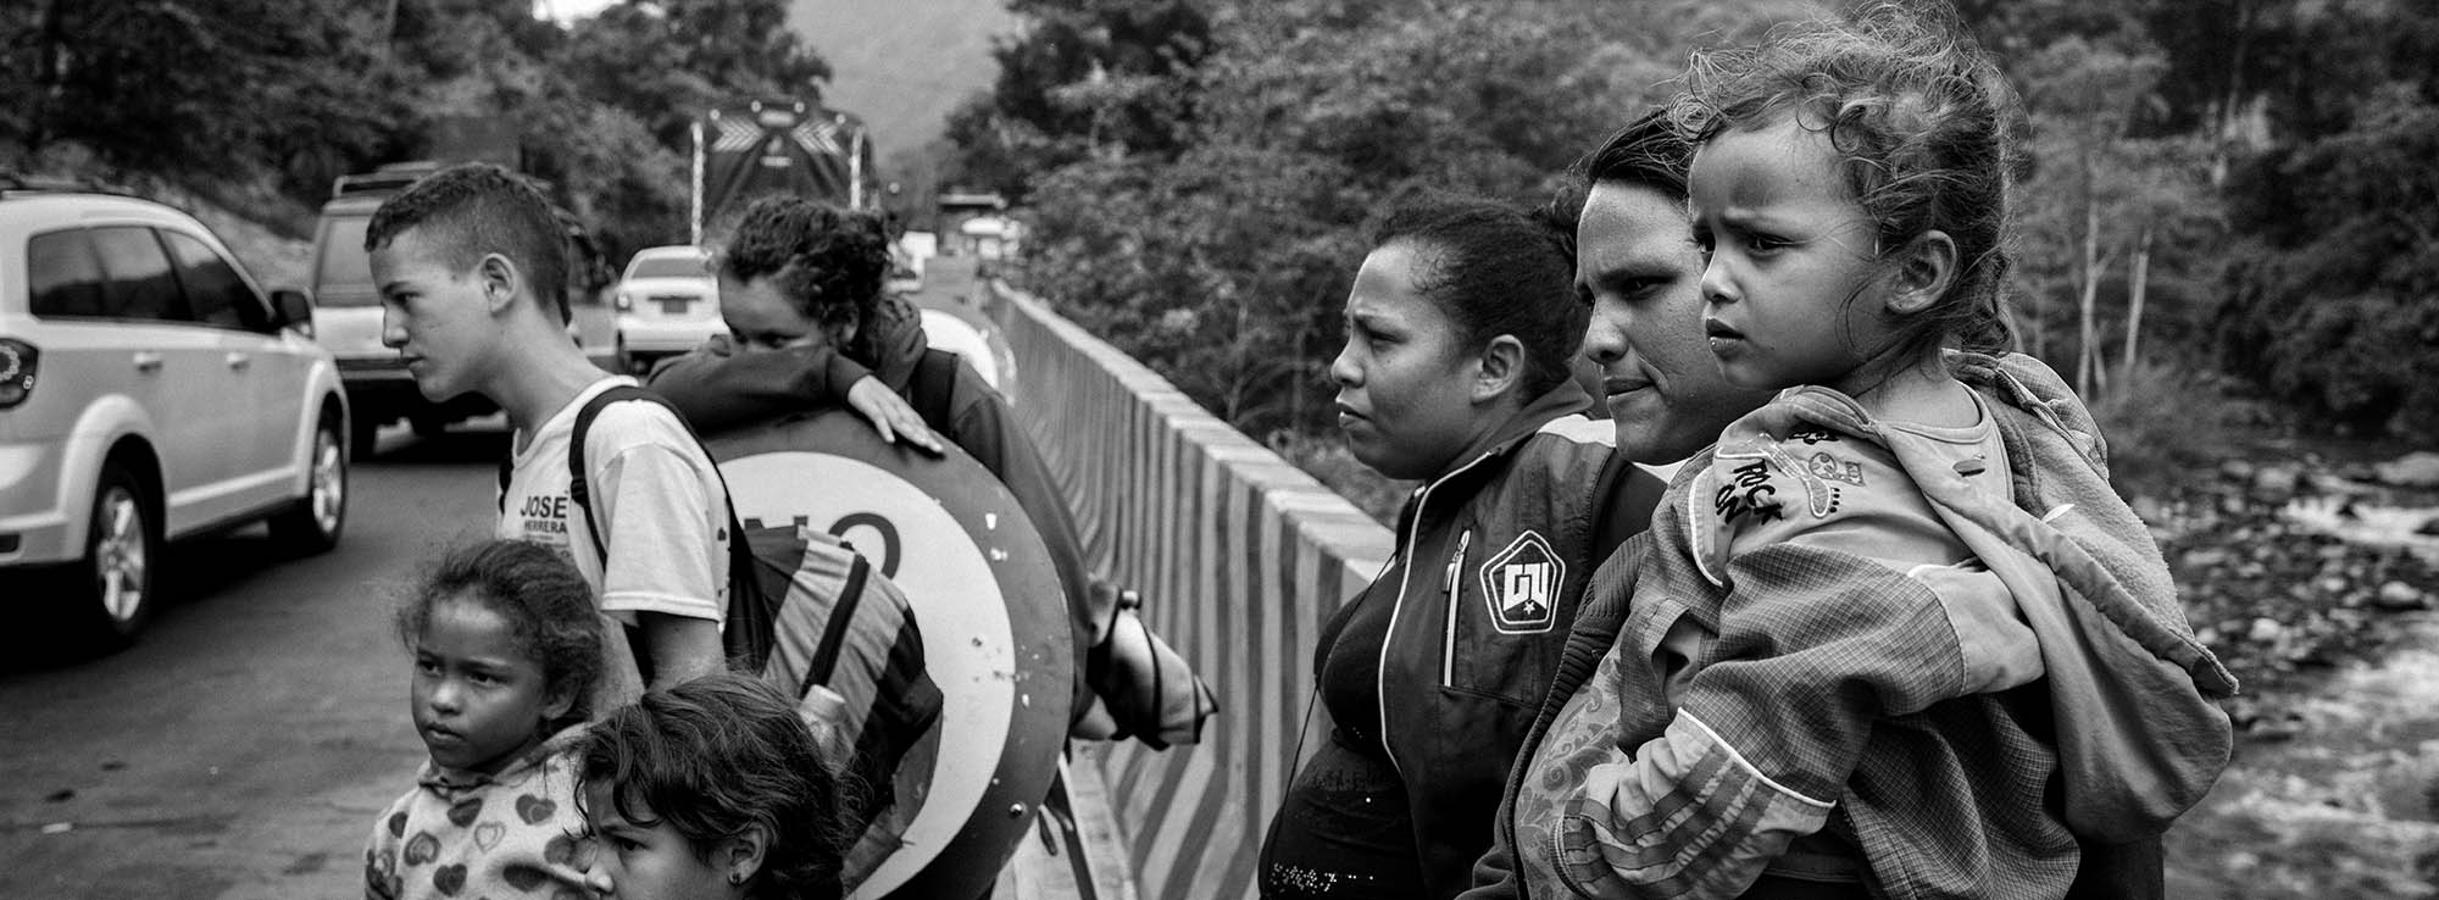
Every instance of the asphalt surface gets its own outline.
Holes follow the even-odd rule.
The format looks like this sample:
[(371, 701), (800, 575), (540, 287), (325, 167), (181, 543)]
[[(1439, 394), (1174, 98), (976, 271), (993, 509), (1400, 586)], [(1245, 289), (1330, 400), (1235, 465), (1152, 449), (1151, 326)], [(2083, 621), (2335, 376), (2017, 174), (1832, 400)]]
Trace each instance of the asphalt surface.
[(172, 545), (164, 572), (167, 601), (136, 645), (105, 656), (64, 652), (48, 639), (38, 597), (0, 597), (11, 619), (0, 636), (0, 899), (61, 897), (279, 900), (362, 896), (362, 849), (378, 812), (409, 787), (424, 752), (409, 723), (406, 696), (408, 662), (389, 625), (391, 610), (419, 563), (447, 544), (482, 538), (492, 520), (493, 468), (507, 436), (495, 423), (428, 439), (386, 430), (382, 457), (352, 467), (348, 516), (340, 547), (322, 556), (285, 560), (273, 552), (261, 527)]
[[(297, 900), (362, 896), (362, 851), (377, 813), (407, 789), (425, 755), (407, 716), (408, 660), (390, 628), (391, 612), (419, 564), (449, 545), (484, 538), (494, 518), (495, 466), (506, 445), (505, 419), (493, 415), (426, 441), (397, 426), (382, 431), (382, 454), (351, 467), (349, 511), (340, 546), (323, 556), (289, 560), (274, 553), (261, 526), (172, 545), (164, 572), (165, 604), (136, 645), (99, 658), (58, 647), (37, 599), (0, 595), (9, 619), (0, 629), (0, 899), (75, 897), (90, 900)], [(916, 300), (922, 305), (963, 310), (977, 274), (972, 259), (938, 258)]]

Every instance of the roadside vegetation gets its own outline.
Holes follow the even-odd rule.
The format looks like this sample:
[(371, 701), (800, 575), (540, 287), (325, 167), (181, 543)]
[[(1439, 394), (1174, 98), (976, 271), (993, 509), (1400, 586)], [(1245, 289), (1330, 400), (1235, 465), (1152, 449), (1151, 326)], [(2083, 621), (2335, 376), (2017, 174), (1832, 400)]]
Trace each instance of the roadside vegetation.
[(787, 0), (675, 0), (617, 4), (570, 27), (535, 18), (532, 0), (396, 0), (339, 4), (320, 0), (34, 0), (0, 5), (0, 171), (89, 178), (142, 194), (240, 211), (288, 238), (304, 238), (335, 176), (430, 154), (442, 122), (474, 118), (510, 122), (521, 169), (550, 183), (570, 209), (592, 225), (610, 257), (686, 238), (688, 121), (704, 107), (762, 95), (818, 99), (829, 65), (786, 26)]
[[(2029, 109), (2013, 312), (2023, 346), (2077, 385), (2107, 433), (2114, 481), (2157, 530), (2196, 628), (2246, 684), (2228, 709), (2243, 738), (2222, 787), (2171, 835), (2171, 895), (2277, 898), (2439, 895), (2439, 666), (2437, 538), (2439, 481), (2384, 462), (2439, 438), (2439, 177), (2439, 7), (2377, 0), (1961, 0), (1962, 16), (2007, 71)], [(1325, 368), (1343, 338), (1339, 309), (1362, 252), (1366, 216), (1406, 190), (1454, 188), (1539, 204), (1576, 156), (1663, 95), (1691, 47), (1754, 39), (1772, 23), (1820, 13), (1828, 5), (1792, 0), (1367, 0), (1012, 0), (1029, 31), (1000, 45), (1001, 81), (954, 117), (942, 181), (993, 188), (1019, 201), (1030, 229), (1017, 279), (1385, 522), (1412, 486), (1384, 481), (1349, 458), (1334, 431)]]

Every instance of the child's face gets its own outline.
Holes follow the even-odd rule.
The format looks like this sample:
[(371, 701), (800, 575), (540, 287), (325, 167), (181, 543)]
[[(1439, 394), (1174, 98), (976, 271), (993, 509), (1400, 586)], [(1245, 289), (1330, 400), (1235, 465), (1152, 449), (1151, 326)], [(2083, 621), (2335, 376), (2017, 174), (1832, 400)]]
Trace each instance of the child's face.
[(1474, 355), (1461, 346), (1458, 326), (1440, 306), (1416, 287), (1431, 263), (1411, 242), (1399, 241), (1375, 250), (1363, 262), (1345, 305), (1347, 341), (1328, 371), (1338, 386), (1337, 420), (1356, 459), (1392, 478), (1417, 479), (1437, 475), (1470, 441), (1474, 432), (1470, 376), (1478, 372)]
[(412, 709), (414, 722), (436, 765), (491, 774), (543, 740), (544, 721), (565, 715), (574, 702), (572, 696), (553, 696), (541, 666), (518, 647), (508, 620), (473, 598), (461, 595), (435, 601), (413, 648)]
[(1728, 381), (1743, 388), (1772, 389), (1812, 383), (1851, 391), (1856, 370), (1891, 335), (1876, 256), (1874, 223), (1843, 182), (1828, 134), (1801, 126), (1792, 115), (1764, 128), (1724, 132), (1700, 147), (1692, 163), (1688, 187), (1696, 240), (1708, 258), (1701, 286), (1706, 305), (1703, 321), (1710, 347)]
[(383, 312), (382, 344), (398, 350), (423, 396), (441, 402), (480, 388), (489, 365), (485, 357), (498, 332), (484, 278), (475, 271), (458, 271), (419, 228), (409, 228), (370, 254), (371, 273), (380, 293)]
[(616, 900), (698, 900), (742, 895), (742, 888), (729, 880), (729, 870), (713, 865), (719, 854), (699, 855), (690, 840), (637, 799), (634, 813), (652, 823), (649, 827), (630, 821), (617, 810), (611, 785), (595, 781), (584, 786), (587, 825), (600, 848), (590, 872), (590, 885), (604, 897)]

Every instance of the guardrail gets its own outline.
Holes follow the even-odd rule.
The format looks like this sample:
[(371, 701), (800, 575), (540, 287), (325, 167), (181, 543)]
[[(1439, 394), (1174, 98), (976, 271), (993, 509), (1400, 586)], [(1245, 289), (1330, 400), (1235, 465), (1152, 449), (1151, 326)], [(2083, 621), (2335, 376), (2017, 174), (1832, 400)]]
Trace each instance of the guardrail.
[(1144, 594), (1144, 619), (1187, 658), (1218, 695), (1221, 708), (1199, 745), (1154, 752), (1132, 741), (1078, 757), (1080, 767), (1099, 761), (1142, 897), (1158, 898), (1253, 898), (1260, 839), (1291, 775), (1303, 716), (1313, 693), (1311, 658), (1324, 617), (1369, 582), (1392, 549), (1391, 533), (1338, 495), (1199, 407), (1157, 374), (1021, 292), (991, 281), (988, 308), (1013, 352), (1016, 409), (1071, 501), (1096, 566)]

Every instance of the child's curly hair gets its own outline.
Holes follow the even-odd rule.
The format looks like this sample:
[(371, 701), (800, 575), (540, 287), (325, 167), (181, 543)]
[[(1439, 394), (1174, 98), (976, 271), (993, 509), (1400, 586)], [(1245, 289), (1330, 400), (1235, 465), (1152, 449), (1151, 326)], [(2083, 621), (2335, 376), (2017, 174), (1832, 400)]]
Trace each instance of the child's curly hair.
[(1697, 145), (1728, 131), (1767, 127), (1791, 116), (1802, 127), (1828, 133), (1851, 193), (1877, 224), (1877, 245), (1886, 253), (1936, 228), (1956, 243), (1960, 269), (1945, 298), (1904, 325), (1896, 344), (1904, 352), (1928, 352), (1953, 337), (1970, 350), (2000, 351), (2012, 344), (2012, 327), (2004, 307), (2004, 281), (2011, 266), (2009, 210), (2024, 116), (2015, 94), (1995, 65), (1941, 4), (1919, 12), (1891, 3), (1860, 8), (1844, 23), (1820, 22), (1777, 28), (1758, 46), (1695, 52), (1683, 77), (1687, 89), (1671, 112), (1679, 128)]
[[(780, 293), (802, 314), (826, 329), (852, 322), (873, 323), (891, 262), (886, 224), (877, 214), (842, 209), (804, 198), (767, 195), (749, 204), (720, 257), (720, 273), (738, 282), (773, 276)], [(867, 365), (876, 364), (873, 329), (866, 326), (843, 349), (849, 357)]]
[(752, 676), (721, 672), (646, 694), (638, 703), (613, 712), (591, 729), (578, 752), (578, 780), (587, 787), (604, 786), (621, 817), (644, 828), (667, 821), (706, 862), (722, 841), (759, 828), (766, 836), (763, 865), (747, 882), (749, 897), (831, 900), (841, 897), (844, 858), (857, 836), (851, 823), (855, 820), (842, 779), (789, 699), (774, 687)]
[(590, 586), (572, 564), (550, 549), (529, 542), (497, 539), (451, 550), (430, 567), (411, 596), (396, 612), (395, 625), (401, 641), (412, 651), (428, 623), (433, 607), (445, 599), (468, 599), (494, 612), (509, 624), (515, 646), (541, 668), (548, 692), (565, 691), (574, 701), (567, 714), (544, 724), (549, 733), (586, 720), (592, 691), (602, 671), (602, 629)]

